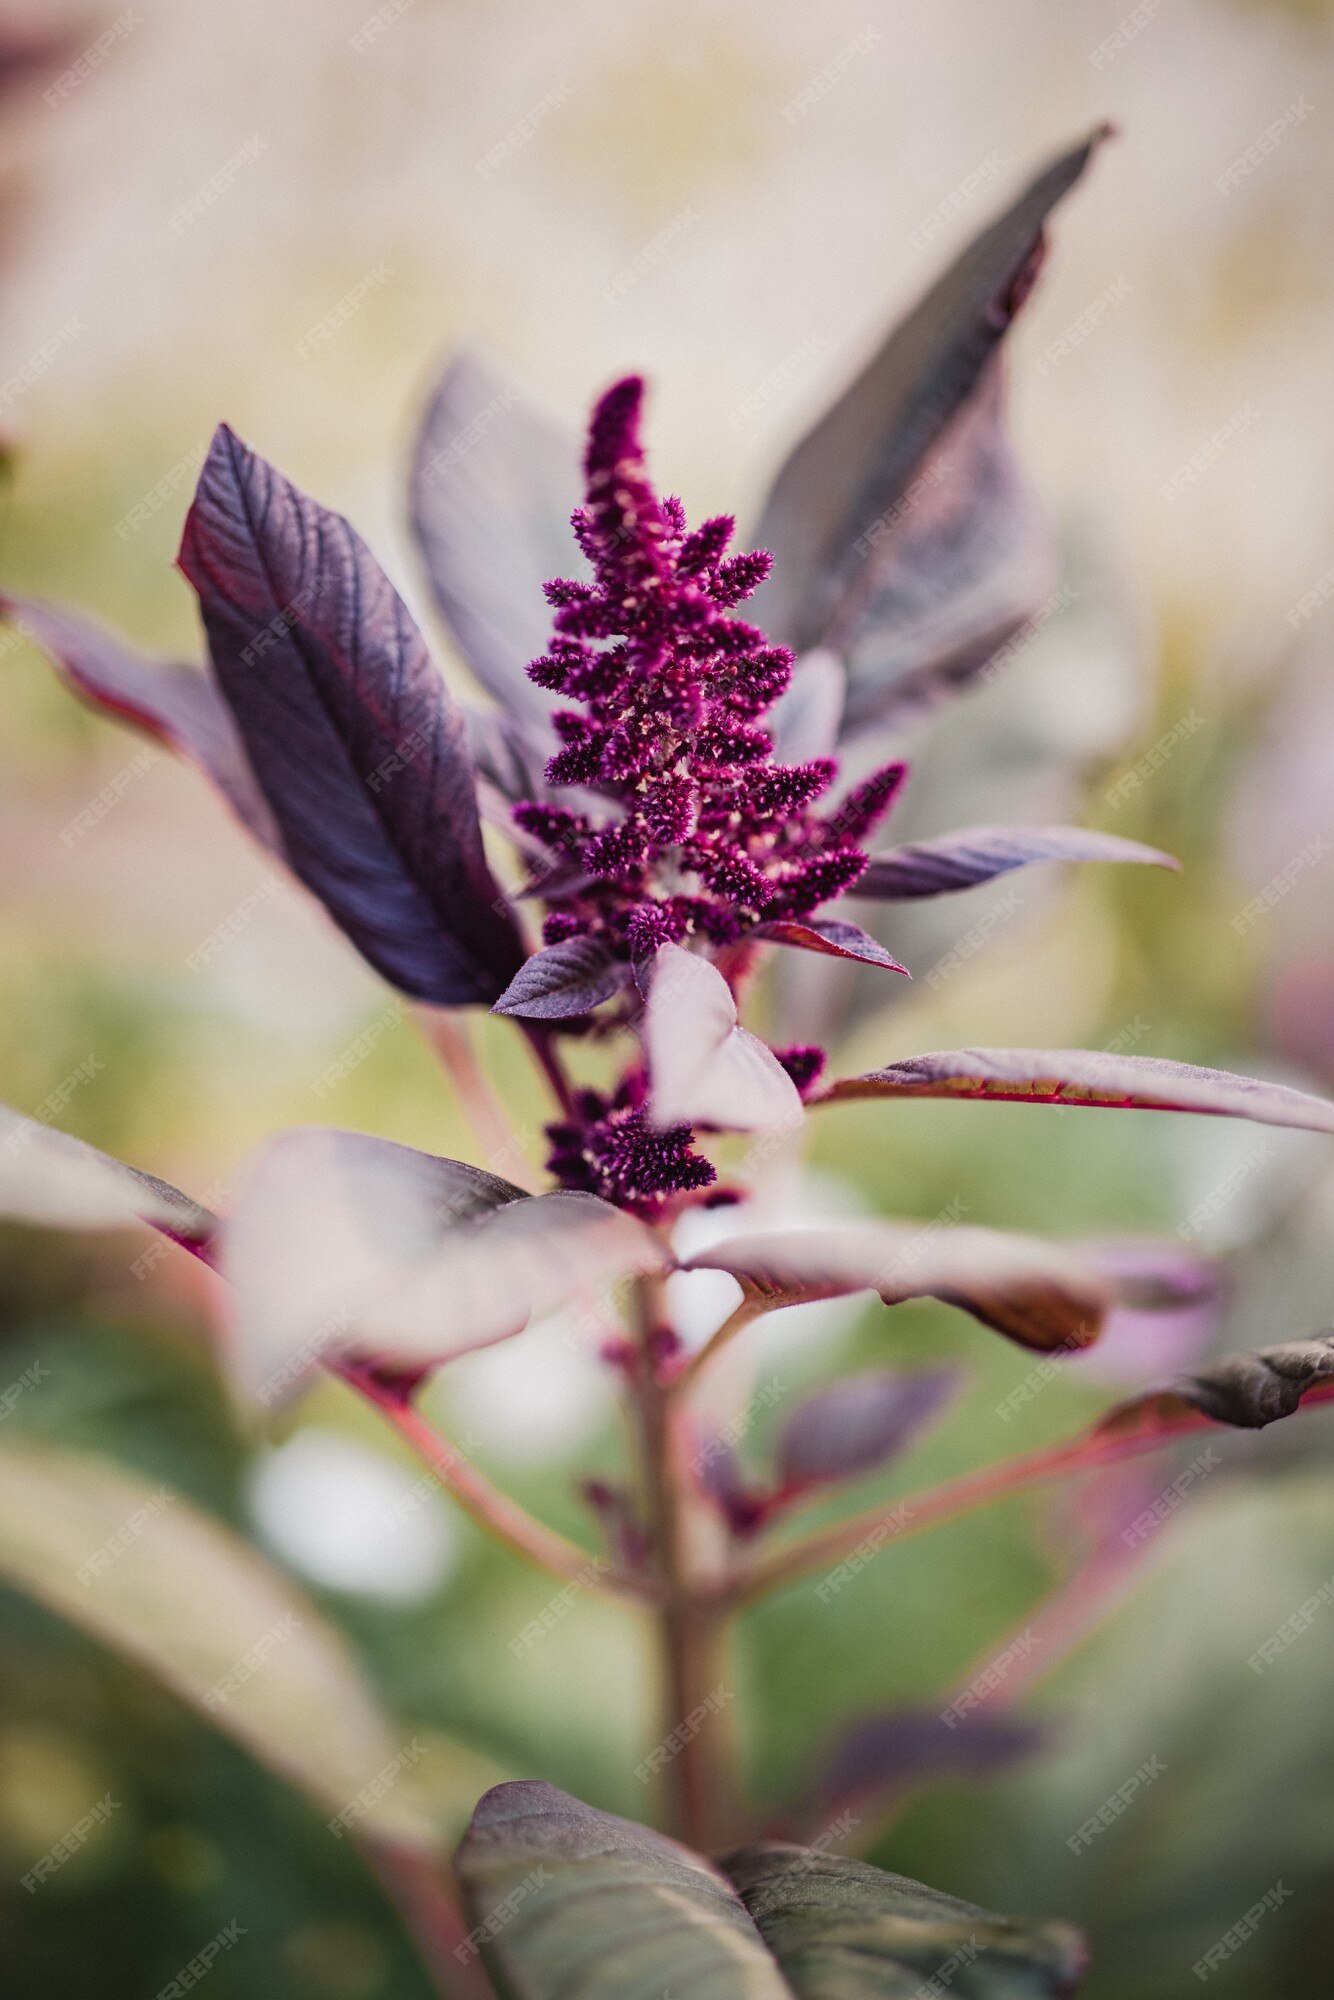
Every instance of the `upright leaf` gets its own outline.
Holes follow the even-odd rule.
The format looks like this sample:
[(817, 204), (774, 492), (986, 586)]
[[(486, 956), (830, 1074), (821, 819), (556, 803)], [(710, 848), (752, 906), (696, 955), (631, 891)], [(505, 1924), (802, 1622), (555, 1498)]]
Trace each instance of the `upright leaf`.
[(411, 522), (435, 599), (468, 666), (502, 707), (549, 731), (550, 698), (526, 677), (525, 666), (546, 649), (551, 616), (541, 587), (546, 580), (569, 574), (576, 558), (569, 525), (571, 512), (583, 497), (578, 443), (531, 406), (518, 391), (475, 354), (464, 353), (448, 366), (428, 407), (414, 447), (410, 478)]
[(984, 1778), (1035, 1753), (1046, 1739), (1039, 1725), (998, 1711), (956, 1715), (934, 1708), (898, 1709), (864, 1717), (844, 1729), (821, 1754), (807, 1798), (791, 1814), (815, 1838), (841, 1814), (856, 1805), (872, 1811), (908, 1790), (928, 1783)]
[(787, 1488), (801, 1488), (855, 1477), (882, 1466), (901, 1452), (939, 1415), (959, 1385), (953, 1370), (939, 1369), (907, 1373), (877, 1370), (846, 1377), (809, 1397), (791, 1416), (780, 1435), (777, 1454), (777, 1474)]
[(674, 944), (661, 945), (653, 960), (644, 1032), (652, 1086), (651, 1111), (657, 1125), (696, 1124), (737, 1131), (788, 1130), (800, 1125), (804, 1114), (797, 1089), (768, 1046), (739, 1026), (735, 1001), (723, 975), (709, 961)]
[(506, 1991), (530, 2000), (661, 2000), (668, 1992), (687, 2000), (791, 2000), (791, 1993), (729, 1882), (704, 1860), (654, 1831), (592, 1808), (542, 1782), (524, 1781), (499, 1785), (482, 1798), (455, 1861), (473, 1923), (469, 1941), (485, 1958)]
[(405, 992), (436, 1004), (491, 1003), (517, 969), (523, 955), (515, 925), (484, 858), (465, 725), (399, 596), (348, 522), (308, 499), (224, 426), (216, 432), (186, 524), (179, 562), (199, 597), (215, 671), (294, 868), (379, 972)]
[(93, 1456), (30, 1441), (8, 1441), (0, 1450), (0, 1577), (139, 1664), (270, 1767), (300, 1786), (325, 1812), (357, 1807), (352, 1825), (427, 1850), (439, 1839), (415, 1790), (404, 1737), (383, 1715), (341, 1636), (307, 1597), (236, 1534), (183, 1497)]
[(1048, 542), (1004, 434), (997, 352), (1043, 261), (1045, 218), (1083, 173), (1105, 127), (1046, 167), (1003, 214), (970, 243), (905, 320), (895, 327), (866, 369), (791, 453), (769, 494), (755, 538), (777, 558), (756, 615), (772, 636), (801, 650), (822, 645), (849, 656), (848, 724), (855, 728), (929, 702), (937, 692), (972, 677), (1037, 610), (1051, 584)]
[(732, 1853), (722, 1863), (798, 2000), (912, 2000), (931, 1992), (957, 1993), (961, 2000), (1064, 2000), (1074, 1992), (1087, 1958), (1081, 1937), (1067, 1924), (993, 1916), (978, 1907), (864, 1863), (780, 1843), (763, 1843)]
[(1153, 1109), (1242, 1118), (1272, 1125), (1334, 1133), (1334, 1104), (1283, 1085), (1164, 1059), (1084, 1050), (975, 1049), (920, 1055), (861, 1076), (838, 1081), (815, 1102), (884, 1097), (943, 1097), (1113, 1108)]

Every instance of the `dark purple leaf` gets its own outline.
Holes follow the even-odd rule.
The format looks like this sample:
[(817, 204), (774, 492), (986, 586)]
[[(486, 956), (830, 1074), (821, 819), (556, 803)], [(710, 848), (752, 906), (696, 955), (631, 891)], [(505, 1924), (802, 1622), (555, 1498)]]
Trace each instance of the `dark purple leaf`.
[(411, 996), (442, 1005), (492, 1002), (523, 959), (517, 928), (485, 861), (463, 722), (403, 602), (349, 523), (307, 498), (222, 425), (213, 441), (185, 527), (179, 563), (198, 594), (217, 676), (296, 871), (377, 970)]
[(1002, 1713), (982, 1710), (951, 1720), (939, 1708), (898, 1710), (868, 1717), (851, 1726), (827, 1749), (815, 1775), (811, 1795), (800, 1811), (801, 1830), (825, 1827), (843, 1811), (875, 1801), (885, 1804), (891, 1796), (920, 1785), (943, 1780), (982, 1778), (1022, 1760), (1045, 1746), (1046, 1734), (1039, 1725)]
[(479, 357), (466, 352), (449, 364), (427, 410), (414, 449), (410, 478), (411, 526), (421, 550), (433, 595), (470, 669), (503, 707), (547, 732), (551, 697), (526, 678), (526, 665), (546, 650), (551, 616), (541, 587), (548, 579), (578, 573), (580, 565), (569, 528), (570, 514), (583, 495), (578, 442), (540, 413)]
[(875, 1097), (947, 1097), (1079, 1106), (1156, 1109), (1243, 1118), (1272, 1125), (1334, 1133), (1334, 1104), (1286, 1086), (1164, 1059), (1079, 1050), (972, 1049), (916, 1056), (859, 1077), (841, 1080), (812, 1102), (823, 1103)]
[(1334, 1333), (1326, 1333), (1248, 1353), (1232, 1355), (1112, 1408), (1096, 1426), (1097, 1432), (1146, 1437), (1192, 1412), (1198, 1412), (1217, 1424), (1256, 1430), (1294, 1413), (1306, 1394), (1334, 1381)]
[(790, 1489), (852, 1478), (881, 1466), (900, 1453), (939, 1414), (958, 1388), (956, 1371), (939, 1369), (914, 1373), (872, 1371), (849, 1377), (812, 1396), (793, 1414), (781, 1434), (776, 1455), (779, 1479)]
[(873, 856), (866, 871), (850, 893), (858, 897), (898, 900), (932, 897), (966, 889), (1023, 866), (1040, 861), (1097, 861), (1150, 864), (1168, 868), (1180, 867), (1175, 858), (1143, 844), (1106, 833), (1063, 826), (1021, 827), (980, 826), (908, 845)]
[(1050, 547), (1003, 430), (998, 348), (1028, 295), (1045, 254), (1045, 218), (1081, 176), (1106, 127), (1044, 168), (1005, 213), (971, 242), (906, 319), (895, 327), (868, 367), (795, 449), (776, 478), (755, 537), (777, 558), (756, 615), (773, 637), (802, 650), (823, 644), (849, 657), (848, 727), (895, 719), (974, 676), (1037, 611), (1050, 588)]
[(604, 946), (592, 938), (579, 936), (546, 947), (525, 962), (491, 1010), (495, 1013), (537, 1020), (562, 1019), (586, 1013), (618, 992), (632, 977), (628, 963), (614, 960)]
[(906, 974), (908, 969), (898, 962), (879, 941), (854, 924), (839, 920), (800, 921), (793, 919), (780, 919), (762, 922), (747, 934), (749, 938), (769, 941), (845, 959), (853, 959)]
[(280, 854), (283, 846), (273, 817), (250, 768), (241, 738), (224, 700), (206, 673), (185, 664), (149, 664), (99, 624), (37, 599), (0, 596), (0, 610), (41, 647), (74, 691), (97, 707), (131, 723), (199, 765), (215, 783), (242, 822), (268, 848)]

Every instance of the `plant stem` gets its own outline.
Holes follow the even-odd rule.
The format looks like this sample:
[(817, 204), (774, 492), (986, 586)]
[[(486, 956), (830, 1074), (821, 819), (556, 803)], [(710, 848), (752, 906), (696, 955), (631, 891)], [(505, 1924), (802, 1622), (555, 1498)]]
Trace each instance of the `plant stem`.
[(487, 1166), (530, 1192), (539, 1189), (541, 1182), (506, 1114), (492, 1090), (476, 1058), (467, 1030), (451, 1013), (420, 1005), (413, 1012), (448, 1074), (475, 1135), (487, 1157)]
[[(1032, 1490), (1065, 1477), (1158, 1450), (1187, 1435), (1220, 1427), (1201, 1412), (1190, 1410), (1141, 1432), (1089, 1431), (1063, 1443), (1002, 1462), (897, 1501), (878, 1506), (776, 1553), (724, 1587), (736, 1602), (747, 1602), (824, 1566), (837, 1563), (870, 1541), (875, 1549), (1015, 1493)], [(1334, 1400), (1334, 1383), (1325, 1383), (1307, 1392), (1303, 1406)]]
[(661, 1592), (658, 1614), (663, 1733), (652, 1757), (662, 1772), (669, 1829), (696, 1850), (711, 1852), (726, 1844), (734, 1824), (733, 1750), (727, 1706), (732, 1696), (725, 1683), (726, 1627), (731, 1608), (712, 1590), (700, 1588), (692, 1543), (691, 1508), (693, 1497), (684, 1406), (657, 1374), (650, 1337), (662, 1326), (662, 1280), (651, 1277), (637, 1280), (635, 1298), (641, 1362), (636, 1389), (652, 1552)]
[(404, 1441), (409, 1444), (474, 1521), (529, 1563), (563, 1580), (618, 1595), (652, 1596), (652, 1590), (644, 1579), (606, 1563), (537, 1519), (486, 1479), (460, 1451), (431, 1426), (403, 1395), (380, 1384), (372, 1372), (345, 1362), (336, 1369), (343, 1379), (370, 1401)]
[(380, 1840), (364, 1839), (361, 1849), (395, 1904), (444, 2000), (495, 2000), (495, 1990), (475, 1953), (467, 1949), (467, 1925), (443, 1873), (443, 1865), (430, 1857)]
[(573, 1096), (563, 1065), (553, 1045), (551, 1033), (539, 1023), (521, 1023), (527, 1041), (562, 1113), (569, 1115), (573, 1108)]

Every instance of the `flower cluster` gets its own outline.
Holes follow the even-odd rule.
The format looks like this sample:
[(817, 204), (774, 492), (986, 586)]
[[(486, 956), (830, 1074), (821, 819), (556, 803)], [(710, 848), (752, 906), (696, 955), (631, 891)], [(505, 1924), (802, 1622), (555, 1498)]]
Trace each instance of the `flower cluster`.
[(573, 516), (574, 535), (595, 572), (592, 582), (559, 580), (546, 587), (557, 616), (550, 650), (527, 669), (537, 685), (582, 704), (553, 716), (562, 746), (546, 767), (550, 786), (583, 788), (610, 805), (602, 819), (548, 799), (522, 801), (513, 809), (517, 825), (560, 859), (536, 884), (547, 904), (546, 943), (593, 935), (620, 959), (638, 959), (694, 935), (713, 947), (731, 946), (762, 921), (801, 918), (854, 885), (868, 864), (860, 844), (886, 811), (903, 773), (898, 764), (876, 772), (823, 818), (812, 809), (837, 775), (832, 757), (791, 765), (776, 761), (773, 738), (761, 721), (790, 683), (794, 656), (731, 613), (767, 576), (772, 559), (764, 550), (727, 556), (734, 520), (720, 515), (689, 531), (679, 500), (658, 498), (646, 476), (638, 429), (644, 383), (632, 376), (612, 386), (594, 409), (585, 459), (587, 501)]

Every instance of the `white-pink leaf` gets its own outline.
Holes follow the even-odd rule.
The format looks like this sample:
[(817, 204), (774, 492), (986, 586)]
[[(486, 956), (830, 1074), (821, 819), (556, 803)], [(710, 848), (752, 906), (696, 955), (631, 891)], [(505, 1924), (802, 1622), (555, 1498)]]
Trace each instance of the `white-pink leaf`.
[(107, 1228), (146, 1223), (196, 1250), (207, 1244), (218, 1223), (215, 1217), (169, 1184), (110, 1157), (65, 1132), (0, 1105), (0, 1215), (18, 1221), (60, 1228)]
[(655, 954), (645, 1021), (645, 1038), (651, 1081), (651, 1116), (659, 1127), (687, 1124), (753, 1132), (795, 1129), (805, 1115), (795, 1085), (766, 1045), (738, 1025), (736, 1004), (725, 979), (708, 960), (668, 943)]

